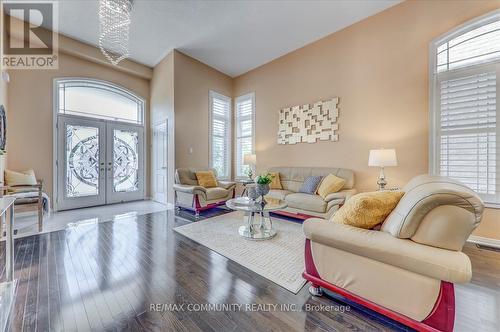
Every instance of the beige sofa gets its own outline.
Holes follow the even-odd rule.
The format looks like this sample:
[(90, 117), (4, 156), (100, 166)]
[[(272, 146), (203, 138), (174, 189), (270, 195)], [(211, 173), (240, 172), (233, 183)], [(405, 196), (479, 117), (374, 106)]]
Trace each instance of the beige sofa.
[[(198, 217), (201, 211), (225, 204), (227, 200), (235, 196), (236, 183), (227, 181), (217, 181), (218, 187), (206, 188), (199, 186), (195, 172), (198, 170), (187, 168), (180, 168), (176, 170), (175, 177), (175, 183), (173, 187), (175, 194), (175, 204), (176, 208), (183, 208), (193, 210)], [(211, 170), (216, 176), (216, 171), (212, 168)]]
[(428, 331), (429, 327), (444, 331), (452, 331), (454, 319), (454, 283), (465, 283), (471, 280), (471, 264), (469, 259), (461, 250), (468, 237), (480, 222), (484, 206), (480, 198), (465, 185), (447, 178), (424, 175), (413, 178), (403, 189), (405, 193), (397, 206), (384, 222), (380, 231), (362, 229), (335, 223), (322, 219), (309, 219), (304, 222), (303, 227), (306, 238), (306, 271), (303, 276), (312, 282), (311, 292), (319, 295), (319, 286), (333, 291), (403, 323), (417, 330)]
[[(328, 219), (348, 198), (357, 192), (353, 189), (354, 183), (354, 176), (353, 171), (341, 168), (311, 167), (273, 167), (267, 171), (272, 172), (279, 173), (283, 190), (271, 189), (267, 196), (285, 200), (288, 205), (283, 214), (301, 219), (306, 219), (312, 217), (319, 217)], [(344, 187), (338, 192), (330, 194), (324, 199), (317, 194), (313, 195), (298, 192), (305, 179), (310, 176), (326, 176), (330, 173), (346, 180)]]

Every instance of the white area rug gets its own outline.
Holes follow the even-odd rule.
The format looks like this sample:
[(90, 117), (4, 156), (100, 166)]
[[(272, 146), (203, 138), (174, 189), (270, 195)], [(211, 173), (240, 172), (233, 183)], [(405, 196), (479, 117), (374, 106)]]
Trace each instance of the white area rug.
[(244, 224), (242, 212), (233, 212), (224, 215), (177, 227), (174, 230), (230, 259), (296, 294), (302, 288), (306, 282), (301, 275), (304, 270), (304, 246), (305, 238), (303, 234), (301, 224), (273, 218), (273, 225), (278, 234), (270, 240), (254, 241), (243, 238), (238, 235), (238, 228)]

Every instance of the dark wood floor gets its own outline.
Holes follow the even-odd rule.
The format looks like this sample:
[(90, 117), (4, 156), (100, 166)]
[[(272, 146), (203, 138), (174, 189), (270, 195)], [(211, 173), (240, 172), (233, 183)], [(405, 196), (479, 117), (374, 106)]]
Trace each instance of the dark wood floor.
[[(344, 305), (326, 297), (312, 298), (305, 287), (296, 295), (208, 249), (176, 233), (171, 229), (186, 222), (175, 218), (171, 212), (163, 212), (112, 222), (84, 225), (62, 231), (28, 237), (16, 240), (15, 276), (19, 280), (11, 327), (11, 331), (123, 331), (159, 330), (168, 331), (386, 331), (401, 330), (401, 326), (354, 308), (344, 312), (332, 311), (303, 310), (309, 305), (323, 304), (332, 307)], [(498, 331), (500, 315), (500, 253), (480, 250), (468, 244), (466, 251), (473, 260), (474, 279), (470, 285), (457, 287), (457, 330), (467, 331), (470, 326), (479, 331)], [(286, 304), (288, 309), (262, 311), (153, 311), (150, 304), (177, 304), (192, 305), (191, 309), (202, 309), (195, 306), (206, 303), (233, 304)], [(0, 256), (0, 267), (4, 266), (6, 257)], [(0, 281), (5, 280), (4, 271), (0, 271)], [(4, 249), (1, 243), (0, 251), (3, 256)]]

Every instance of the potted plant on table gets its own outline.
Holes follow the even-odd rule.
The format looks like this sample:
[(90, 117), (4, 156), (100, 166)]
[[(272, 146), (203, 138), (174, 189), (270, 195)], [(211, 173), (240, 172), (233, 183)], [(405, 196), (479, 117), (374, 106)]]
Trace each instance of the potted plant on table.
[(265, 173), (267, 174), (257, 176), (255, 180), (256, 184), (256, 191), (257, 195), (262, 197), (261, 199), (261, 203), (264, 204), (266, 203), (264, 197), (264, 196), (268, 194), (270, 190), (270, 183), (272, 182), (273, 176), (269, 173)]

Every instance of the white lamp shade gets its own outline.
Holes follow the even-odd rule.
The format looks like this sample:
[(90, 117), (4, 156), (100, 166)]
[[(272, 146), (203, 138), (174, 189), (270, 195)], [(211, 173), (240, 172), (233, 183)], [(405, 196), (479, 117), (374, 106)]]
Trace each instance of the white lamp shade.
[(373, 149), (375, 150), (370, 150), (369, 156), (369, 160), (368, 165), (371, 166), (385, 167), (388, 166), (397, 166), (397, 160), (396, 153), (395, 149)]
[(245, 165), (256, 165), (256, 155), (254, 154), (246, 154), (245, 156), (244, 154), (243, 163)]

